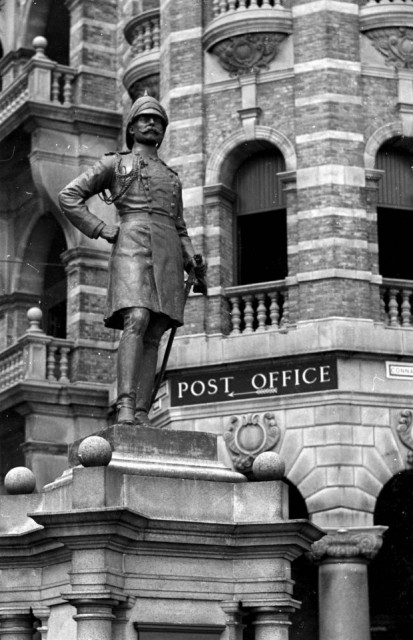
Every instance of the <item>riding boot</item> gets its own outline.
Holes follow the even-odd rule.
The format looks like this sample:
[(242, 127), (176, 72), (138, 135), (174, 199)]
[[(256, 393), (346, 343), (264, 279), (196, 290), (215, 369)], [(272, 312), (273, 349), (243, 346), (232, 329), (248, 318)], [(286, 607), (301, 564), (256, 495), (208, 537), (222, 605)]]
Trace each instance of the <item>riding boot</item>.
[(133, 334), (126, 335), (124, 334), (121, 339), (118, 352), (117, 373), (118, 390), (117, 407), (117, 424), (135, 424), (136, 389), (143, 347), (142, 338)]
[(152, 425), (148, 415), (151, 405), (151, 400), (153, 389), (157, 363), (158, 341), (145, 340), (143, 348), (141, 371), (142, 374), (138, 383), (136, 391), (136, 400), (135, 425), (140, 426), (151, 427)]

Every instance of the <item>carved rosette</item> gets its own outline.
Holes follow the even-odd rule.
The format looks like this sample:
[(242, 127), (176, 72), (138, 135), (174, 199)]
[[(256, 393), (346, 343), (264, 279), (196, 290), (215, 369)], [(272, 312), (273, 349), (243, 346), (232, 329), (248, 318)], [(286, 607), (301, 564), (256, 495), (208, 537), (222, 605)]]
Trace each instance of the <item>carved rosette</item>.
[(283, 33), (251, 33), (243, 35), (237, 35), (223, 40), (213, 47), (212, 52), (217, 56), (222, 67), (229, 72), (231, 77), (253, 72), (257, 72), (263, 69), (268, 69), (270, 63), (275, 57), (281, 43), (287, 36)]
[(413, 68), (413, 28), (405, 27), (387, 27), (380, 29), (375, 29), (365, 33), (371, 41), (377, 51), (379, 51), (385, 58), (385, 64), (391, 66), (402, 69), (405, 68), (409, 69)]
[(380, 526), (364, 530), (360, 529), (338, 529), (337, 531), (329, 533), (312, 545), (312, 554), (313, 559), (318, 561), (325, 560), (334, 560), (341, 561), (359, 558), (361, 560), (371, 560), (377, 554), (381, 547), (383, 542), (382, 536), (387, 527), (378, 527)]
[(400, 412), (397, 428), (397, 432), (400, 440), (409, 450), (406, 457), (408, 465), (413, 465), (413, 440), (412, 435), (413, 413), (411, 410), (405, 409)]
[(280, 439), (281, 432), (277, 424), (274, 413), (265, 413), (264, 415), (254, 414), (243, 415), (242, 417), (233, 416), (230, 421), (230, 425), (228, 429), (224, 434), (224, 439), (228, 450), (232, 458), (234, 466), (236, 470), (247, 475), (251, 474), (253, 462), (259, 454), (265, 451), (273, 450)]

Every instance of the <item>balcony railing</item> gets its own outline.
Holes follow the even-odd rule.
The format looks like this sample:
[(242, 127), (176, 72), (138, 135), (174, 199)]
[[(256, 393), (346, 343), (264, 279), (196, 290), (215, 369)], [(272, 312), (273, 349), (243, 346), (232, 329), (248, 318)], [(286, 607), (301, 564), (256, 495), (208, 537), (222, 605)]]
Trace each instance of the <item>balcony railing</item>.
[(69, 383), (69, 355), (73, 345), (69, 340), (54, 338), (45, 334), (40, 328), (40, 323), (42, 315), (40, 309), (32, 308), (27, 313), (30, 325), (28, 331), (19, 339), (18, 343), (0, 352), (0, 393), (5, 390), (25, 380), (41, 380), (53, 383), (65, 384)]
[[(393, 30), (399, 28), (410, 27), (411, 25), (413, 10), (413, 0), (365, 0), (360, 9), (360, 26), (362, 31), (367, 32), (374, 30), (380, 30), (376, 37), (386, 40), (394, 35), (393, 31), (386, 31), (389, 29)], [(385, 41), (385, 49), (388, 46)]]
[(159, 9), (153, 9), (139, 14), (127, 22), (124, 29), (124, 35), (130, 46), (129, 60), (127, 64), (123, 80), (124, 85), (130, 94), (134, 99), (139, 96), (133, 94), (137, 89), (137, 84), (144, 79), (151, 78), (150, 84), (145, 84), (145, 89), (150, 88), (151, 93), (158, 93), (159, 75), (160, 47), (160, 16)]
[(225, 294), (229, 302), (231, 310), (231, 335), (252, 333), (285, 327), (289, 323), (288, 294), (284, 280), (265, 283), (226, 288)]
[(261, 8), (266, 9), (284, 6), (285, 2), (284, 0), (214, 0), (213, 5), (214, 18), (222, 14), (239, 10), (254, 9)]
[(74, 68), (58, 64), (48, 59), (44, 53), (47, 43), (46, 38), (36, 37), (33, 42), (36, 53), (26, 64), (15, 69), (7, 69), (8, 75), (13, 80), (6, 85), (0, 95), (0, 124), (6, 120), (12, 115), (27, 101), (32, 101), (57, 105), (66, 107), (71, 105), (73, 101), (73, 93), (72, 86), (76, 73)]
[(413, 281), (385, 279), (381, 288), (381, 313), (382, 321), (387, 325), (391, 327), (413, 327)]

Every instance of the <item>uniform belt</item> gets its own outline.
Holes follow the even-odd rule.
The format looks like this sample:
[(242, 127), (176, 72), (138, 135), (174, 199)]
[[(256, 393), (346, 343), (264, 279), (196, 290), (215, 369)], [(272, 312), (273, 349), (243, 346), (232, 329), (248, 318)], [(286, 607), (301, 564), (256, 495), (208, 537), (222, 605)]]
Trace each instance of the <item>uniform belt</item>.
[(174, 219), (170, 215), (157, 212), (151, 212), (143, 210), (136, 210), (128, 213), (120, 214), (120, 222), (147, 222), (151, 219), (155, 219), (157, 218), (164, 223), (168, 220), (172, 223), (174, 223)]

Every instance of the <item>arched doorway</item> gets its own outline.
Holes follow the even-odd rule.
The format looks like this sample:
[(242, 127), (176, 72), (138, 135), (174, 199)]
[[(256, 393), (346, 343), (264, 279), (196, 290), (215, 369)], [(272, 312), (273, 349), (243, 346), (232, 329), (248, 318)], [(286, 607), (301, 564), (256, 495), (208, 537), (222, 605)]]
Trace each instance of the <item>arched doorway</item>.
[(43, 330), (49, 335), (60, 338), (66, 338), (67, 292), (67, 284), (66, 273), (60, 256), (67, 248), (64, 233), (54, 217), (48, 213), (40, 218), (32, 231), (24, 253), (23, 264), (20, 280), (20, 290), (37, 294), (43, 314)]
[(399, 472), (384, 486), (377, 500), (374, 518), (374, 525), (387, 525), (388, 529), (384, 536), (383, 546), (369, 567), (369, 583), (372, 633), (372, 640), (410, 640), (413, 636), (413, 618), (412, 613), (413, 591), (413, 470)]

